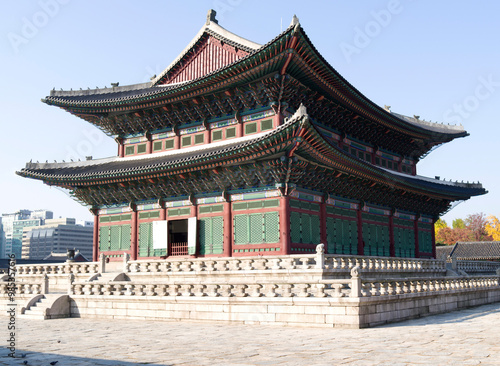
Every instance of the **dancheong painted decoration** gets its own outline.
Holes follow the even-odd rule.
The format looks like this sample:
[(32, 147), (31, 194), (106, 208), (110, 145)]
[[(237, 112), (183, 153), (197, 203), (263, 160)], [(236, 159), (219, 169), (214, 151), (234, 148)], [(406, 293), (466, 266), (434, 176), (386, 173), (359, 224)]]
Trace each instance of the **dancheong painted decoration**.
[(93, 124), (117, 141), (119, 155), (110, 158), (60, 163), (29, 163), (17, 174), (70, 190), (75, 199), (88, 206), (95, 217), (94, 260), (102, 253), (116, 261), (127, 252), (134, 259), (173, 256), (235, 256), (312, 253), (318, 243), (324, 243), (327, 253), (409, 257), (435, 257), (433, 222), (455, 202), (486, 193), (480, 183), (453, 183), (417, 175), (417, 164), (432, 148), (468, 134), (461, 126), (449, 126), (400, 115), (374, 104), (347, 82), (318, 52), (295, 17), (288, 29), (262, 46), (235, 35), (218, 25), (214, 11), (210, 11), (205, 24), (185, 50), (160, 74), (147, 83), (91, 90), (53, 91), (43, 101), (47, 104), (57, 106)]

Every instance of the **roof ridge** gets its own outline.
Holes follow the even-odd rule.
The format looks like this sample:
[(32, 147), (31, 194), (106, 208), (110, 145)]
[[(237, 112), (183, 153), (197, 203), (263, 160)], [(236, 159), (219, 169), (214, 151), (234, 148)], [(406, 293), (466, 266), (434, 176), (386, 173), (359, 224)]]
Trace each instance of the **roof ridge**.
[(156, 78), (152, 79), (152, 85), (155, 86), (163, 79), (174, 66), (178, 64), (200, 40), (204, 34), (209, 34), (218, 38), (217, 36), (228, 40), (231, 42), (236, 44), (248, 52), (255, 51), (263, 46), (238, 35), (226, 29), (219, 25), (215, 17), (216, 13), (212, 8), (208, 11), (206, 23), (201, 28), (195, 36), (181, 52)]

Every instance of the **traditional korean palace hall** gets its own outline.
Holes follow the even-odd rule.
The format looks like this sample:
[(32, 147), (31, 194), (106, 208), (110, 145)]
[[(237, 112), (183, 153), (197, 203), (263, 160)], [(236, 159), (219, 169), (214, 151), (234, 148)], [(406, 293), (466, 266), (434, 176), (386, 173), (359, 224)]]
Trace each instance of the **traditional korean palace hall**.
[(456, 202), (487, 193), (481, 184), (452, 182), (418, 175), (418, 162), (437, 146), (468, 135), (464, 128), (423, 121), (418, 116), (408, 117), (377, 106), (340, 75), (316, 49), (296, 17), (287, 29), (263, 46), (231, 33), (219, 25), (214, 11), (210, 11), (202, 28), (184, 50), (162, 73), (146, 83), (85, 90), (53, 91), (42, 102), (61, 108), (101, 129), (117, 142), (117, 156), (76, 162), (42, 163), (30, 162), (16, 174), (70, 190), (72, 196), (90, 209), (95, 218), (93, 260), (103, 254), (112, 261), (121, 261), (127, 253), (131, 260), (173, 257), (231, 257), (306, 254), (316, 253), (316, 245), (323, 243), (326, 254), (419, 258), (436, 258), (433, 223)]

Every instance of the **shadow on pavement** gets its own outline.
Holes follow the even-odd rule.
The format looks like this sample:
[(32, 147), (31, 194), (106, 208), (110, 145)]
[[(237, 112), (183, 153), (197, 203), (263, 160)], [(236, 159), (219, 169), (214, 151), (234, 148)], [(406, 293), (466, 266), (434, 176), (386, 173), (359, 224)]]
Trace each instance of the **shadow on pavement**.
[(161, 366), (168, 366), (171, 364), (160, 364), (146, 361), (142, 362), (131, 362), (115, 360), (110, 360), (95, 358), (78, 357), (47, 353), (16, 350), (15, 354), (15, 358), (9, 356), (10, 350), (4, 347), (0, 347), (0, 365), (17, 366), (17, 365), (24, 366), (24, 365), (31, 366), (127, 366), (138, 365)]
[(494, 313), (500, 313), (500, 303), (494, 303), (465, 309), (461, 309), (446, 313), (433, 315), (423, 316), (419, 318), (411, 319), (397, 323), (381, 325), (380, 327), (394, 327), (417, 326), (424, 326), (428, 324), (436, 324), (459, 323), (472, 319), (482, 317)]

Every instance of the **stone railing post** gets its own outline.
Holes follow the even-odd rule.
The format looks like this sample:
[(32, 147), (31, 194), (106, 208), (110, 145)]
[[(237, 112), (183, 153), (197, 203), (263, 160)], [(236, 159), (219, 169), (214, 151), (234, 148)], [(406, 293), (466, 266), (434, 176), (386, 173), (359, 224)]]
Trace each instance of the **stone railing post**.
[(105, 260), (106, 258), (104, 254), (102, 252), (99, 257), (99, 273), (105, 273)]
[(44, 294), (48, 294), (49, 292), (49, 278), (47, 274), (45, 274), (43, 278), (42, 286), (42, 290), (41, 293)]
[(315, 259), (316, 263), (315, 268), (318, 269), (325, 269), (325, 255), (324, 244), (321, 243), (316, 246), (316, 255)]
[(123, 271), (124, 273), (128, 273), (129, 271), (129, 265), (130, 255), (128, 253), (124, 253), (123, 258)]
[(68, 295), (72, 295), (73, 293), (73, 283), (75, 279), (75, 278), (74, 274), (70, 273), (68, 276), (68, 282), (67, 293)]
[(351, 292), (350, 297), (357, 298), (361, 297), (361, 288), (362, 286), (360, 273), (362, 269), (358, 266), (356, 266), (351, 269), (350, 275), (351, 273)]
[(457, 270), (457, 259), (455, 257), (451, 257), (451, 260), (452, 270), (455, 271)]

